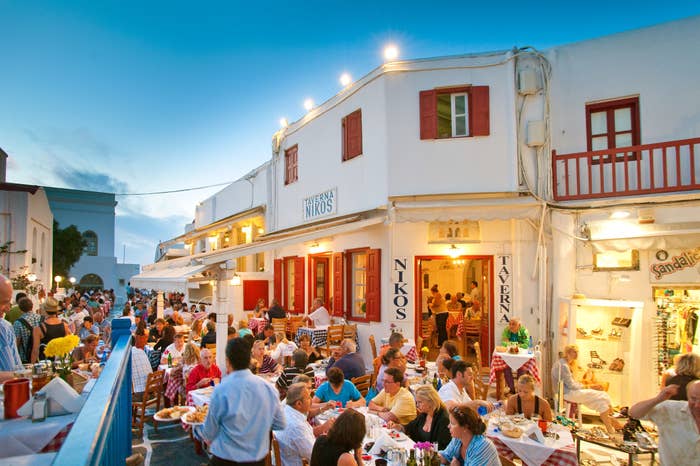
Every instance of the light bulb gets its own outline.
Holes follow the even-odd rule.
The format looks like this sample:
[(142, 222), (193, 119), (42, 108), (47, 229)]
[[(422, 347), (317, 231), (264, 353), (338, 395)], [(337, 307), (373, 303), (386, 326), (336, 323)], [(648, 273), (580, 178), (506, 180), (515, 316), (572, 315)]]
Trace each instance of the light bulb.
[(384, 56), (385, 60), (389, 61), (393, 61), (394, 60), (398, 57), (399, 53), (397, 46), (393, 44), (388, 44), (384, 49)]

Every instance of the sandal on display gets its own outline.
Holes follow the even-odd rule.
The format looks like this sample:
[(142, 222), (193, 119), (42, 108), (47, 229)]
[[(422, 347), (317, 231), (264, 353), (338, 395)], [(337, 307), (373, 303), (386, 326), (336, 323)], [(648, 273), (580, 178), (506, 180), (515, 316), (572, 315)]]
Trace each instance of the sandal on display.
[(591, 350), (590, 353), (591, 362), (588, 365), (589, 369), (590, 368), (602, 369), (603, 366), (607, 364), (607, 362), (602, 359), (598, 354), (596, 350)]
[(579, 327), (578, 326), (576, 330), (577, 332), (577, 336), (582, 338), (588, 336), (587, 331), (584, 329)]
[(622, 335), (621, 331), (617, 330), (618, 329), (612, 328), (608, 336), (609, 338), (618, 339), (622, 337)]
[(602, 335), (603, 331), (602, 328), (599, 327), (591, 330), (591, 334), (596, 335)]
[(621, 358), (615, 358), (611, 363), (609, 367), (609, 369), (613, 371), (622, 372), (625, 364), (624, 360)]

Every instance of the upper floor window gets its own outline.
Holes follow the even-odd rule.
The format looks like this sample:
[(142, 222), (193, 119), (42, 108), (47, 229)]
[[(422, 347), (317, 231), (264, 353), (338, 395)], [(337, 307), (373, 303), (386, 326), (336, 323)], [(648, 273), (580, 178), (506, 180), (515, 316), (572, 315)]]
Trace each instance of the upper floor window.
[(362, 118), (361, 109), (359, 109), (342, 118), (342, 160), (346, 161), (362, 154)]
[(98, 256), (98, 237), (94, 231), (88, 230), (83, 233), (82, 236), (86, 243), (84, 250), (84, 253), (89, 256)]
[(420, 139), (436, 139), (490, 135), (489, 86), (462, 86), (421, 91), (419, 96), (420, 116)]
[(298, 145), (295, 145), (285, 151), (285, 185), (287, 185), (297, 181), (298, 179)]
[[(613, 148), (634, 146), (640, 144), (639, 103), (639, 97), (637, 97), (587, 104), (586, 109), (587, 141), (588, 151), (604, 150)], [(623, 154), (618, 154), (619, 159)], [(629, 154), (634, 157), (634, 153)]]

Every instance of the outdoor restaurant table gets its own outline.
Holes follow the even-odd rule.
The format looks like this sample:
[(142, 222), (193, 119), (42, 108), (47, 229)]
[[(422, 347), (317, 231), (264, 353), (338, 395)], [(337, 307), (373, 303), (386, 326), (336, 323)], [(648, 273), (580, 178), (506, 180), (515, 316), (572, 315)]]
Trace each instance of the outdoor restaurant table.
[(248, 328), (256, 335), (263, 330), (266, 324), (267, 324), (267, 320), (263, 318), (250, 318), (248, 324)]
[(518, 439), (507, 437), (501, 431), (495, 432), (496, 423), (491, 418), (485, 435), (495, 444), (499, 454), (511, 459), (518, 456), (526, 466), (575, 466), (579, 464), (573, 438), (569, 430), (565, 427), (558, 424), (550, 423), (547, 431), (558, 434), (558, 439), (546, 437), (544, 445), (535, 441), (524, 435)]
[[(417, 361), (418, 357), (418, 350), (414, 339), (410, 338), (404, 340), (402, 348), (400, 349), (401, 353), (405, 355), (408, 361), (413, 363)], [(382, 352), (388, 348), (388, 338), (382, 338), (382, 345), (380, 348), (380, 352)]]
[[(0, 458), (34, 454), (41, 452), (54, 452), (59, 450), (79, 413), (71, 413), (67, 415), (47, 417), (45, 421), (38, 423), (33, 423), (30, 418), (20, 418), (0, 421)], [(0, 459), (0, 464), (6, 464), (5, 459)]]
[(516, 371), (521, 367), (532, 375), (537, 383), (541, 383), (537, 362), (534, 354), (529, 354), (527, 350), (519, 348), (519, 354), (513, 354), (506, 352), (502, 352), (494, 351), (492, 356), (490, 372), (489, 383), (493, 383), (498, 378), (496, 398), (501, 400), (503, 384), (503, 370), (507, 369)]
[[(295, 340), (296, 344), (299, 345), (299, 338), (302, 334), (306, 334), (310, 336), (311, 341), (311, 345), (315, 347), (325, 347), (327, 338), (328, 328), (330, 326), (321, 325), (313, 328), (307, 327), (299, 327)], [(355, 338), (355, 342), (359, 351), (358, 337), (356, 333)]]

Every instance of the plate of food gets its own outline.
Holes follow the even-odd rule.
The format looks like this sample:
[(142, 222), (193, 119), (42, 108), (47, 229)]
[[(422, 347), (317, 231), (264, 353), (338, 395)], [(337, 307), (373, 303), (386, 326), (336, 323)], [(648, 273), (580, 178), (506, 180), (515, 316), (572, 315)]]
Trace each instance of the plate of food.
[(502, 433), (506, 436), (512, 438), (516, 438), (516, 439), (521, 437), (523, 433), (523, 430), (518, 427), (511, 427), (513, 428), (506, 429), (502, 429)]
[(196, 408), (194, 411), (188, 412), (182, 415), (181, 420), (183, 423), (194, 426), (195, 425), (200, 425), (204, 424), (206, 417), (208, 413), (208, 405), (204, 405)]
[(394, 430), (393, 430), (389, 432), (390, 439), (391, 438), (395, 441), (399, 442), (404, 441), (408, 438), (407, 437), (399, 432)]
[(189, 412), (195, 411), (195, 408), (190, 406), (175, 406), (170, 408), (166, 408), (159, 411), (154, 415), (154, 419), (159, 422), (172, 422), (180, 420), (183, 415)]

